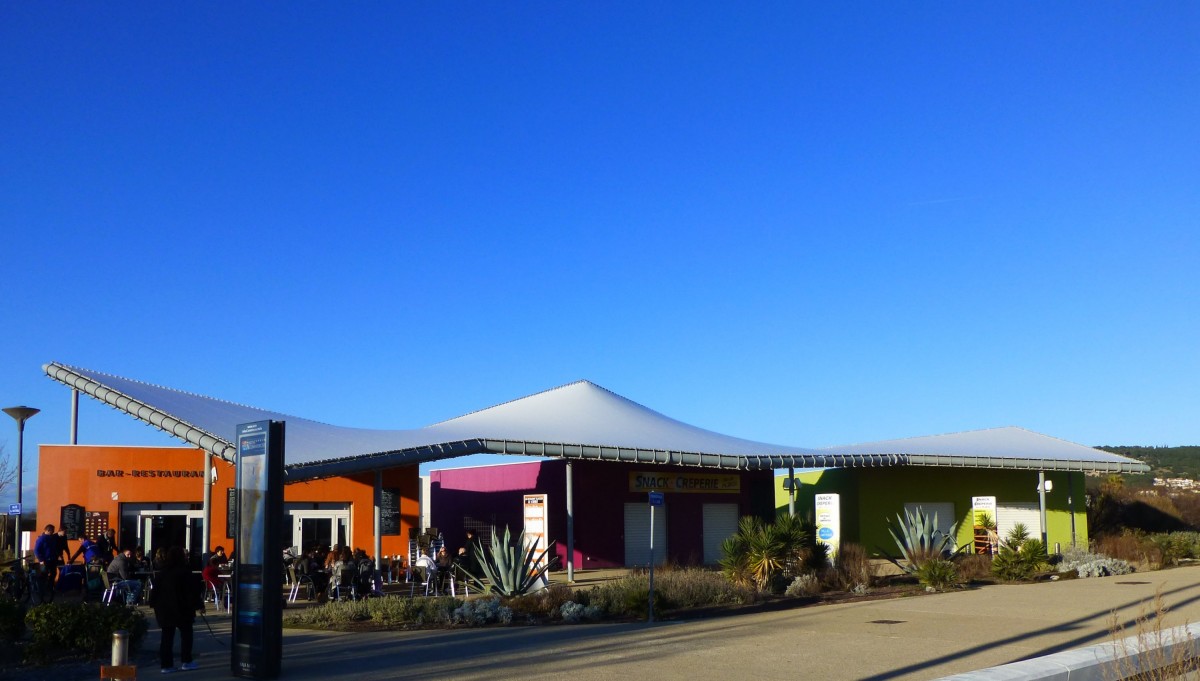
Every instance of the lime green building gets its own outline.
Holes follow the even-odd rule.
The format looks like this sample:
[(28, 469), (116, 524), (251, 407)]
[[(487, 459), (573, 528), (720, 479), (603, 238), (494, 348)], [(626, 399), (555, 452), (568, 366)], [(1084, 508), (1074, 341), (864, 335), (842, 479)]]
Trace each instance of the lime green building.
[[(1122, 457), (1110, 458), (1105, 452), (1017, 428), (996, 429), (881, 442), (835, 448), (839, 454), (852, 454), (849, 465), (817, 469), (795, 470), (794, 508), (800, 516), (815, 515), (816, 495), (838, 494), (840, 522), (839, 541), (860, 544), (872, 555), (897, 555), (897, 548), (887, 529), (906, 511), (921, 509), (930, 515), (937, 514), (937, 526), (944, 531), (957, 524), (957, 541), (960, 546), (974, 543), (976, 536), (973, 510), (985, 509), (996, 524), (996, 534), (1002, 539), (1015, 524), (1023, 523), (1034, 538), (1042, 535), (1042, 507), (1044, 498), (1046, 541), (1051, 552), (1073, 545), (1087, 546), (1088, 534), (1085, 507), (1085, 476), (1090, 472), (1098, 474), (1147, 472), (1146, 464)], [(793, 498), (786, 471), (777, 473), (774, 483), (776, 514), (787, 513)], [(1040, 490), (1041, 480), (1046, 480), (1044, 497)]]

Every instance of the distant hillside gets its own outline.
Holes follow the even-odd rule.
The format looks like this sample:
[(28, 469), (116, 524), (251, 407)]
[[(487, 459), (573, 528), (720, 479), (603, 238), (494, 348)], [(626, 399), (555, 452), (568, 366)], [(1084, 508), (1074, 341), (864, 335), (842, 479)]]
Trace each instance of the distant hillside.
[[(1151, 466), (1153, 477), (1187, 478), (1200, 480), (1200, 446), (1155, 447), (1135, 446), (1099, 446), (1097, 449), (1141, 460)], [(1149, 485), (1148, 476), (1129, 476), (1127, 480), (1136, 484), (1141, 483), (1137, 478), (1148, 477), (1145, 481)]]

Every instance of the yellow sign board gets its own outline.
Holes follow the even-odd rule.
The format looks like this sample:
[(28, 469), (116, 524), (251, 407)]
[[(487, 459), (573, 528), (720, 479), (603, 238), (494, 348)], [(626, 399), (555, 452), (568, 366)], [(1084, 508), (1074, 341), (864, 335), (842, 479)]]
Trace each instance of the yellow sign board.
[(630, 472), (629, 477), (629, 492), (648, 492), (653, 491), (683, 493), (740, 493), (740, 476), (735, 474), (714, 474), (663, 472)]

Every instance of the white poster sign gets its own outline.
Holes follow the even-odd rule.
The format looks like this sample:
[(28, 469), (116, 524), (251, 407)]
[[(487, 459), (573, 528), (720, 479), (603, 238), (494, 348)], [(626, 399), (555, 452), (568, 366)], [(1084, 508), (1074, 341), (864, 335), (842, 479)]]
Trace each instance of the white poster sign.
[(831, 562), (835, 561), (840, 546), (840, 495), (832, 493), (815, 495), (815, 512), (817, 541), (829, 547), (829, 557)]
[(545, 550), (549, 542), (548, 533), (548, 494), (533, 494), (523, 496), (524, 504), (524, 527), (525, 549), (528, 550), (536, 541), (538, 560), (530, 567), (535, 570), (548, 562), (549, 556)]
[(995, 496), (977, 496), (972, 498), (973, 547), (976, 554), (993, 555), (998, 547), (997, 520), (997, 500)]

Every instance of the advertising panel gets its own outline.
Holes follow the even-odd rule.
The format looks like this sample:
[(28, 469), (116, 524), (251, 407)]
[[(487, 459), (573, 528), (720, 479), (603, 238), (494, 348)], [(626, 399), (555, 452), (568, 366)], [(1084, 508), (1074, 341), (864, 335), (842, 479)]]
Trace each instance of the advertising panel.
[(995, 496), (977, 496), (972, 498), (972, 517), (974, 529), (974, 551), (978, 554), (994, 554), (998, 547), (997, 520), (997, 500)]
[(527, 551), (536, 542), (539, 559), (530, 567), (535, 570), (548, 562), (549, 556), (545, 550), (550, 540), (548, 536), (548, 520), (547, 516), (548, 502), (546, 494), (532, 494), (523, 496), (524, 506), (524, 529), (525, 547)]
[(234, 676), (257, 678), (273, 678), (279, 675), (282, 649), (282, 593), (278, 586), (282, 581), (282, 564), (280, 523), (283, 515), (282, 494), (282, 468), (285, 425), (277, 420), (240, 424), (237, 428), (237, 536), (234, 587), (233, 647), (231, 653), (231, 670)]
[(829, 547), (829, 557), (831, 562), (835, 562), (840, 544), (840, 495), (835, 493), (827, 493), (825, 494), (817, 494), (815, 498), (815, 514), (817, 533), (817, 540)]

